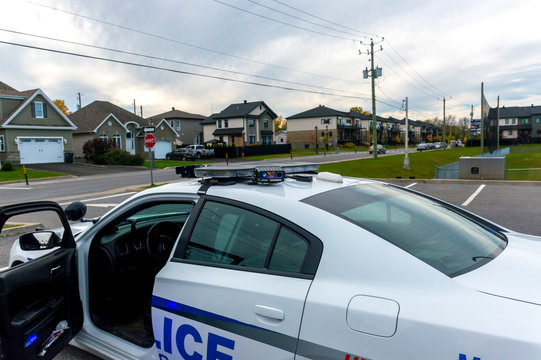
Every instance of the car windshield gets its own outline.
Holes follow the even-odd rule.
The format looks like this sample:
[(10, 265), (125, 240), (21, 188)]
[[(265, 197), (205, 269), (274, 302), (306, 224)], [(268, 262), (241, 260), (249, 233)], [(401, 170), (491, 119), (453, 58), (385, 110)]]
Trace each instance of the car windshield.
[(507, 243), (505, 236), (487, 222), (433, 199), (412, 193), (391, 185), (377, 184), (363, 184), (329, 191), (308, 198), (302, 201), (324, 210), (353, 223), (377, 235), (404, 250), (450, 277), (465, 273), (484, 265), (502, 252)]

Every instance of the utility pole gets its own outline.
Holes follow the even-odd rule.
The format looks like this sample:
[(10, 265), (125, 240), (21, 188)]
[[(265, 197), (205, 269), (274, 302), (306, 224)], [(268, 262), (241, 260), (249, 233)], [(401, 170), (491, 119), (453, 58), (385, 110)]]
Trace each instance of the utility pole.
[(497, 101), (497, 120), (496, 118), (497, 124), (497, 147), (495, 147), (499, 150), (500, 133), (499, 126), (499, 119), (500, 115), (499, 102), (500, 97), (498, 94)]
[(143, 108), (144, 107), (140, 106), (140, 115), (142, 119), (143, 117)]
[(404, 169), (408, 170), (410, 169), (409, 164), (408, 152), (409, 138), (409, 134), (408, 113), (408, 97), (406, 97), (405, 100), (405, 115), (406, 113), (405, 122), (406, 129), (405, 140), (405, 155), (403, 167)]
[(484, 153), (484, 84), (482, 81), (481, 86), (481, 113), (480, 126), (481, 130), (480, 139), (481, 155), (485, 154)]
[[(363, 72), (363, 78), (371, 77), (372, 103), (372, 132), (373, 138), (372, 142), (373, 146), (373, 151), (374, 159), (378, 159), (377, 142), (377, 127), (376, 112), (375, 89), (375, 78), (382, 76), (382, 69), (378, 67), (374, 68), (374, 42), (372, 38), (370, 41), (370, 50), (367, 52), (370, 56), (370, 61), (371, 67), (370, 72), (367, 68)], [(377, 43), (381, 43), (384, 39), (383, 36), (382, 39)], [(383, 49), (380, 45), (380, 49), (376, 51), (382, 51)], [(360, 43), (363, 45), (362, 40)]]
[(136, 114), (136, 101), (137, 100), (133, 99), (133, 112), (135, 116)]
[(77, 93), (78, 99), (77, 111), (78, 110), (80, 110), (82, 106), (81, 105), (81, 93), (79, 92)]

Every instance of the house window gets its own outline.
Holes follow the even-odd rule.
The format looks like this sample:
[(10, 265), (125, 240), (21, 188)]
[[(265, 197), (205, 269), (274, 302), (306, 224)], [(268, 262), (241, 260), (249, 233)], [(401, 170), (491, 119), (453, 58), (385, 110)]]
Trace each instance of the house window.
[(36, 101), (32, 103), (32, 116), (36, 118), (45, 118), (46, 116), (46, 112), (44, 103)]
[(541, 123), (541, 118), (536, 118), (536, 123)]
[(122, 149), (121, 140), (122, 140), (121, 135), (114, 135), (113, 138), (113, 140), (115, 144), (115, 146), (119, 148), (120, 149)]
[[(321, 124), (330, 124), (332, 123), (332, 119), (328, 118), (326, 119), (321, 119)], [(340, 119), (342, 118), (338, 118)], [(340, 121), (342, 120), (338, 120)]]
[(254, 144), (255, 142), (256, 141), (255, 136), (249, 136), (249, 144)]
[(529, 121), (528, 120), (530, 119), (524, 118), (522, 119), (521, 120), (521, 124), (528, 124)]
[(224, 122), (224, 127), (227, 128), (228, 128), (228, 119), (225, 119)]
[(269, 123), (268, 119), (265, 119), (263, 123), (264, 128), (268, 128), (269, 127)]
[(329, 132), (329, 137), (332, 137), (333, 135), (332, 131)]
[(270, 145), (271, 143), (271, 137), (269, 136), (263, 136), (262, 141), (263, 141), (263, 145)]
[(512, 119), (512, 123), (513, 125), (516, 124), (516, 119)]
[(108, 140), (108, 136), (109, 135), (103, 134), (98, 137), (102, 140)]
[(222, 128), (222, 120), (218, 120), (218, 128)]
[(0, 135), (0, 152), (6, 151), (5, 150), (5, 148), (4, 135)]
[(508, 125), (509, 123), (509, 119), (505, 119), (505, 124)]
[[(537, 130), (537, 135), (540, 135), (541, 134), (541, 130)], [(1, 148), (2, 149), (0, 144), (0, 152), (1, 150), (2, 152)]]
[(511, 130), (509, 130), (508, 133), (509, 136), (513, 135), (513, 131)]
[(248, 126), (250, 127), (254, 127), (255, 125), (255, 123), (254, 119), (248, 119)]

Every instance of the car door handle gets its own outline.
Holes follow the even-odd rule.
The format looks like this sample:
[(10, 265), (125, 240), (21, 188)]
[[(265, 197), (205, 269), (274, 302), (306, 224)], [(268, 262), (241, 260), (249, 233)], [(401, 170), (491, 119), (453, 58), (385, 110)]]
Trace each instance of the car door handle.
[(281, 321), (285, 318), (285, 316), (284, 311), (279, 309), (263, 305), (255, 305), (254, 309), (255, 313), (261, 316)]
[(50, 275), (53, 276), (54, 276), (61, 272), (62, 268), (61, 264), (56, 266), (50, 269)]

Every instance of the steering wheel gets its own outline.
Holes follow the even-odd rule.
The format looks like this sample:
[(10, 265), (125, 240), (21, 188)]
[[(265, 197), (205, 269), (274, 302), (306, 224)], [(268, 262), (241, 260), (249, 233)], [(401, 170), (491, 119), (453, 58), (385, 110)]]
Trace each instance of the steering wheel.
[(147, 233), (146, 244), (147, 250), (151, 258), (156, 271), (159, 271), (165, 264), (169, 256), (179, 234), (181, 230), (180, 225), (169, 221), (165, 221), (154, 224)]

